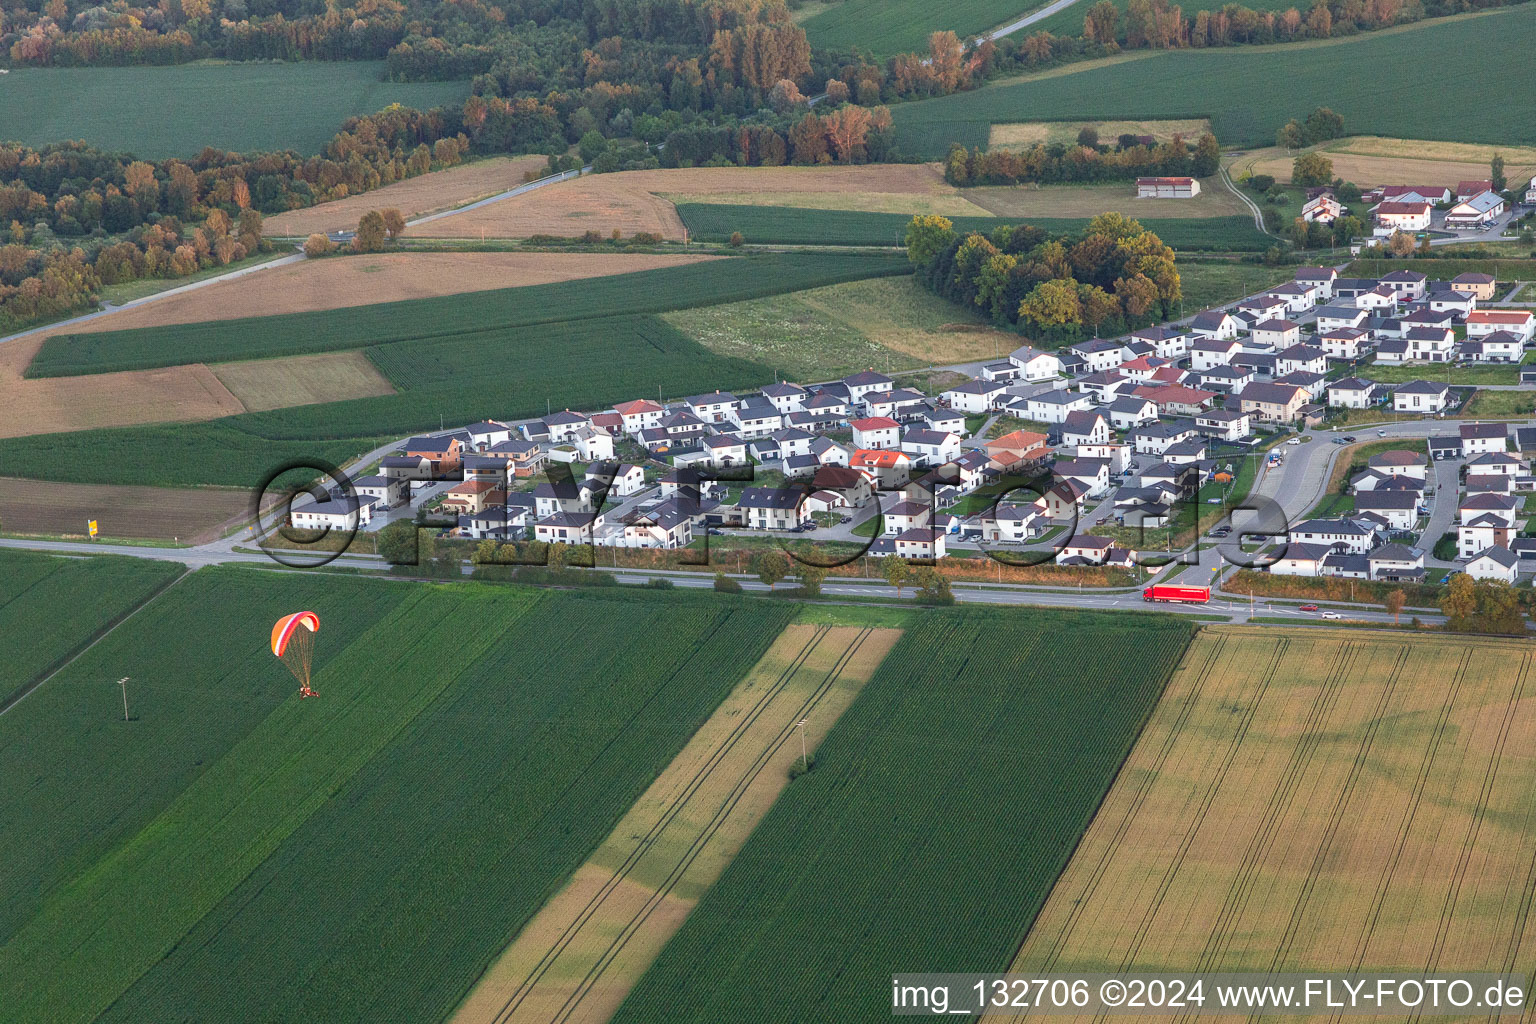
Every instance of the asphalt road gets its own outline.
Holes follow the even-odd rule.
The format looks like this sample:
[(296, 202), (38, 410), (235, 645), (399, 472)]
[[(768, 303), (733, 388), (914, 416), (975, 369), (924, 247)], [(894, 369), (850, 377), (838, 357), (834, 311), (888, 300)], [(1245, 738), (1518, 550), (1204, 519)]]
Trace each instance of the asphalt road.
[(1000, 28), (982, 35), (975, 41), (996, 40), (1005, 37), (1040, 21), (1078, 2), (1078, 0), (1054, 0), (1050, 4)]

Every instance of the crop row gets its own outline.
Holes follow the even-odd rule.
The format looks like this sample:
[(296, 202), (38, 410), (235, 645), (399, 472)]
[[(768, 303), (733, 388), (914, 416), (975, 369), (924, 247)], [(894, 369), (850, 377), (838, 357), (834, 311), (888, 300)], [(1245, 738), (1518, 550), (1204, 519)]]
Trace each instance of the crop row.
[(1008, 963), (1119, 768), (1190, 637), (1189, 627), (1162, 617), (1114, 617), (1081, 613), (964, 611), (931, 614), (908, 632), (818, 750), (816, 769), (791, 785), (614, 1017), (623, 1024), (688, 1021), (880, 1021), (890, 1009), (872, 993), (886, 990), (892, 969), (1002, 970)]
[[(703, 203), (683, 203), (676, 208), (693, 236), (702, 241), (723, 241), (737, 230), (751, 243), (822, 245), (903, 246), (910, 215), (863, 211)], [(1216, 251), (1261, 251), (1270, 240), (1256, 229), (1250, 217), (1193, 217), (1185, 218), (1143, 219), (1142, 223), (1174, 248)], [(1026, 222), (1056, 234), (1084, 230), (1089, 218), (988, 217), (950, 217), (957, 231), (987, 233), (1001, 225)]]
[[(294, 691), (293, 679), (268, 651), (268, 630), (279, 614), (310, 606), (322, 614), (323, 634), (315, 650), (316, 670), (404, 598), (405, 589), (387, 582), (206, 568), (171, 587), (0, 718), (0, 776), (10, 781), (0, 791), (0, 946), (64, 884), (148, 823)], [(63, 599), (32, 587), (0, 609), (2, 636), (23, 638), (5, 647), (9, 658), (28, 657), (27, 648), (85, 627), (64, 607), (68, 600), (89, 605), (92, 588), (130, 590), (135, 578), (119, 568), (129, 560), (99, 559), (65, 564), (87, 570), (73, 579), (82, 586)], [(131, 721), (124, 723), (117, 679), (127, 677)], [(8, 554), (0, 562), (9, 578), (29, 570)], [(39, 618), (22, 633), (10, 632), (25, 608)], [(134, 558), (139, 574), (164, 564)], [(0, 986), (12, 980), (12, 963), (0, 972)]]
[(182, 570), (177, 564), (134, 558), (71, 560), (20, 551), (0, 551), (0, 574), (5, 580), (4, 594), (0, 598), (0, 636), (6, 639), (4, 654), (0, 659), (0, 708), (33, 681), (54, 668), (96, 634), (176, 578)]
[[(478, 655), (442, 645), (436, 672), (451, 680), (438, 698), (357, 772), (104, 1015), (104, 1022), (154, 1019), (355, 1022), (443, 1020), (518, 929), (592, 852), (787, 623), (794, 606), (728, 603), (669, 595), (550, 594)], [(325, 684), (340, 693), (344, 685), (332, 674)]]
[(26, 372), (35, 377), (79, 375), (193, 363), (210, 363), (359, 348), (406, 340), (479, 334), (489, 330), (636, 313), (651, 313), (740, 300), (910, 270), (904, 257), (888, 255), (813, 254), (769, 255), (728, 258), (598, 278), (339, 309), (78, 335), (57, 335), (46, 340)]

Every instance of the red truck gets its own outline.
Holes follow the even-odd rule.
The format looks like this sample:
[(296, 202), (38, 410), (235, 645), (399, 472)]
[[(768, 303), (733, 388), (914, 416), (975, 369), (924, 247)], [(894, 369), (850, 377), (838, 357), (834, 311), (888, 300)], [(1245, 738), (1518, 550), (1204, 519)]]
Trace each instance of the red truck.
[(1210, 599), (1211, 587), (1204, 586), (1155, 585), (1145, 588), (1143, 595), (1145, 601), (1156, 602), (1207, 603)]

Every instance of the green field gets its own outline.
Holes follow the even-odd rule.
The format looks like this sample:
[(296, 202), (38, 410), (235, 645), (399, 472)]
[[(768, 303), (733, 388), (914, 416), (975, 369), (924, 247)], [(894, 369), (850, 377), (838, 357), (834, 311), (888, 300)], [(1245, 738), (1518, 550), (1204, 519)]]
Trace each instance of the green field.
[[(740, 231), (749, 243), (824, 245), (902, 246), (910, 214), (729, 204), (683, 203), (676, 208), (693, 237), (703, 241), (725, 241), (733, 231)], [(1251, 217), (1200, 217), (1168, 219), (1138, 219), (1174, 248), (1219, 251), (1261, 251), (1273, 242), (1255, 228)], [(1051, 232), (1064, 233), (1083, 230), (1089, 218), (985, 217), (950, 217), (957, 230), (988, 232), (1002, 224), (1029, 223)], [(1126, 212), (1134, 212), (1134, 207), (1128, 203)]]
[(576, 281), (377, 304), (327, 311), (258, 317), (48, 338), (27, 371), (29, 376), (66, 376), (202, 362), (210, 363), (359, 348), (406, 340), (448, 337), (492, 330), (635, 313), (650, 313), (739, 300), (910, 270), (904, 255), (803, 254), (741, 257)]
[(0, 442), (0, 458), (10, 475), (91, 483), (254, 486), (268, 471), (287, 460), (316, 457), (339, 465), (396, 435), (487, 418), (514, 419), (545, 414), (550, 408), (603, 408), (621, 400), (661, 393), (670, 398), (712, 389), (761, 385), (773, 377), (768, 366), (713, 353), (649, 313), (718, 304), (871, 277), (907, 273), (911, 267), (902, 254), (858, 255), (825, 253), (744, 257), (613, 277), (334, 311), (86, 335), (46, 343), (32, 370), (61, 375), (363, 347), (402, 390), (397, 394), (242, 414), (204, 423), (141, 426), (34, 436)]
[(373, 113), (393, 103), (420, 109), (459, 103), (468, 93), (468, 82), (397, 83), (381, 81), (384, 62), (315, 61), (292, 63), (197, 63), (170, 67), (14, 68), (0, 80), (0, 139), (34, 145), (80, 139), (102, 149), (126, 151), (148, 159), (195, 156), (205, 146), (243, 152), (292, 149), (304, 154), (317, 154), (350, 116)]
[(1100, 802), (1189, 641), (1190, 628), (1168, 617), (1017, 610), (1001, 611), (932, 612), (909, 630), (817, 751), (815, 770), (792, 783), (614, 1017), (615, 1024), (888, 1021), (892, 970), (1001, 970), (1006, 967)]
[[(410, 591), (399, 583), (283, 573), (209, 569), (196, 573), (167, 590), (78, 659), (0, 717), (0, 773), (11, 782), (0, 791), (0, 947), (64, 885), (154, 821), (170, 803), (294, 693), (295, 681), (270, 654), (267, 629), (281, 614), (309, 607), (320, 613), (324, 636), (315, 653), (316, 672), (404, 599)], [(88, 625), (63, 618), (50, 627), (35, 626), (27, 636), (42, 644), (56, 635), (79, 641)], [(59, 601), (35, 588), (21, 596), (29, 609), (58, 611)], [(128, 676), (131, 720), (124, 723), (117, 679)], [(8, 555), (3, 563), (8, 577), (30, 570)], [(116, 559), (91, 559), (95, 572), (116, 571)], [(141, 566), (176, 572), (182, 567), (134, 559)], [(8, 657), (23, 655), (21, 645), (6, 644)]]
[[(991, 123), (1067, 119), (1210, 117), (1214, 133), (1225, 146), (1271, 145), (1278, 127), (1322, 104), (1342, 114), (1349, 131), (1393, 137), (1509, 144), (1536, 144), (1536, 120), (1506, 117), (1505, 104), (1521, 110), (1536, 106), (1536, 77), (1528, 73), (1528, 56), (1536, 42), (1536, 8), (1524, 5), (1488, 13), (1427, 21), (1406, 27), (1342, 39), (1261, 47), (1250, 46), (1157, 52), (989, 86), (973, 91), (891, 107), (901, 151), (928, 159), (942, 159), (952, 142), (986, 147)], [(1477, 54), (1479, 91), (1502, 102), (1467, 106), (1451, 90), (1407, 104), (1401, 97), (1422, 92), (1422, 70), (1448, 53)]]
[(936, 31), (952, 30), (963, 40), (1002, 25), (1040, 6), (1035, 0), (952, 0), (939, 6), (923, 0), (843, 0), (801, 22), (815, 50), (861, 50), (879, 57), (927, 50), (929, 34)]
[[(160, 794), (159, 804), (109, 840), (60, 841), (68, 865), (0, 950), (0, 996), (14, 1020), (112, 1020), (369, 1021), (441, 1020), (518, 929), (604, 837), (793, 616), (796, 605), (629, 592), (543, 592), (474, 584), (420, 586), (213, 569), (208, 580), (219, 600), (114, 635), (119, 656), (166, 665), (166, 631), (195, 632), (199, 668), (165, 686), (168, 694), (195, 694), (211, 707), (241, 700), (250, 711), (221, 749), (211, 749), (203, 716), (180, 700), (146, 703), (139, 722), (117, 730), (136, 770), (80, 771), (47, 780), (56, 793), (137, 785)], [(299, 604), (319, 611), (329, 660), (315, 675), (316, 700), (300, 701), (269, 654), (261, 660), (269, 618), (229, 619), (222, 598), (232, 583), (254, 589), (317, 588)], [(39, 705), (25, 725), (37, 755), (73, 754), (84, 725), (84, 671), (57, 686), (58, 702)], [(5, 807), (3, 834), (47, 829), (34, 797), (24, 821), (18, 803)], [(174, 794), (150, 758), (180, 762), (199, 760)], [(83, 823), (118, 827), (108, 801), (96, 801)], [(329, 615), (357, 619), (352, 635), (331, 637)], [(393, 606), (367, 610), (365, 591), (386, 594)]]
[(108, 627), (181, 574), (182, 567), (174, 563), (131, 558), (68, 559), (21, 551), (0, 550), (0, 574), (6, 581), (0, 596), (0, 636), (7, 639), (4, 658), (0, 658), (0, 709), (31, 684), (54, 669)]

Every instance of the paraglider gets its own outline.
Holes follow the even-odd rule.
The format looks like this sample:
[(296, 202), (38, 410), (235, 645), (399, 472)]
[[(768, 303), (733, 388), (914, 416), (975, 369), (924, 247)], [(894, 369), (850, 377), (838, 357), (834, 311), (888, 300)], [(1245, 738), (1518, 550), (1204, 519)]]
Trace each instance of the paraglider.
[(314, 636), (319, 627), (318, 616), (309, 610), (281, 617), (274, 625), (271, 636), (271, 647), (273, 655), (284, 662), (300, 683), (299, 695), (302, 699), (319, 695), (309, 687)]

